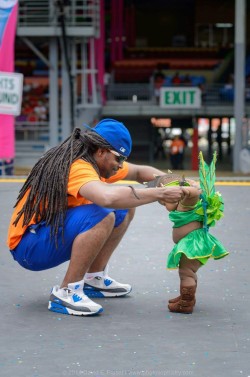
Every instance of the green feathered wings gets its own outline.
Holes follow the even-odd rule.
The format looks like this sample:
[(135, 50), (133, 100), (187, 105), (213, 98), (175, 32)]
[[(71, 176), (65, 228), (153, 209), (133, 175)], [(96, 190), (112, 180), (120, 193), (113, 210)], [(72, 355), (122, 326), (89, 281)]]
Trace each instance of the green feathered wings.
[(214, 187), (216, 179), (215, 168), (217, 157), (216, 151), (213, 155), (213, 158), (209, 166), (204, 160), (202, 152), (199, 152), (199, 172), (200, 186), (202, 190), (201, 198), (201, 202), (202, 206), (195, 211), (200, 215), (204, 215), (204, 228), (209, 228), (210, 226), (214, 226), (216, 222), (223, 217), (224, 205), (222, 197), (220, 193), (215, 191), (215, 187)]

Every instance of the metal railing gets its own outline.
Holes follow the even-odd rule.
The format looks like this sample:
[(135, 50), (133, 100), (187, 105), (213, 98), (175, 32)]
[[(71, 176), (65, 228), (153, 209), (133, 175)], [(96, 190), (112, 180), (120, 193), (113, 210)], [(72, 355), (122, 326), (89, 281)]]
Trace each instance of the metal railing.
[[(144, 84), (112, 83), (107, 86), (106, 94), (107, 96), (107, 103), (110, 101), (119, 103), (120, 100), (126, 108), (126, 102), (129, 106), (133, 102), (142, 102), (148, 105), (156, 105), (157, 103), (154, 92), (154, 88), (152, 84)], [(46, 143), (49, 141), (49, 122), (20, 121), (16, 120), (15, 125), (16, 141), (42, 141)], [(208, 84), (204, 86), (202, 94), (202, 105), (207, 107), (225, 106), (233, 106), (234, 94), (233, 89), (225, 87), (225, 84), (221, 83), (222, 84)], [(245, 90), (245, 96), (246, 102), (250, 102), (250, 86), (247, 86)], [(59, 129), (59, 138), (60, 136), (60, 127)]]
[(15, 124), (15, 136), (17, 141), (44, 141), (45, 143), (49, 141), (49, 123), (47, 122), (40, 122), (20, 121), (16, 121)]
[(99, 30), (100, 6), (100, 0), (94, 0), (90, 1), (86, 0), (71, 0), (67, 3), (62, 0), (19, 0), (19, 10), (18, 27), (31, 27), (52, 26), (56, 27), (60, 25), (60, 18), (63, 14), (65, 17), (66, 26), (70, 27), (93, 26)]
[(15, 121), (15, 166), (32, 167), (36, 162), (50, 147), (49, 142), (49, 126), (48, 122), (31, 122)]
[[(149, 83), (148, 84), (144, 83), (133, 84), (125, 83), (112, 83), (107, 86), (106, 93), (107, 101), (128, 101), (133, 102), (142, 101), (149, 102), (153, 104), (157, 102), (156, 101), (153, 84)], [(223, 105), (227, 106), (232, 106), (234, 99), (234, 89), (228, 87), (223, 83), (219, 83), (215, 84), (206, 84), (200, 88), (202, 93), (202, 105), (207, 106), (219, 106)], [(246, 86), (245, 93), (245, 98), (246, 102), (250, 101), (250, 86)]]
[(154, 95), (154, 87), (149, 83), (140, 83), (136, 84), (122, 83), (112, 83), (107, 86), (107, 88), (106, 93), (108, 101), (112, 101), (127, 100), (135, 102), (140, 101), (150, 101), (153, 99)]

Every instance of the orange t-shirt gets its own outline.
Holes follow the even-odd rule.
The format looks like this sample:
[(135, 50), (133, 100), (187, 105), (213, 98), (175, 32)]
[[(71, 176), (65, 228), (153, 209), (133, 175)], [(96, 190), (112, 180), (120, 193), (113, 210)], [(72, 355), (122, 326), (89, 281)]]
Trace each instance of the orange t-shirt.
[[(123, 179), (127, 177), (128, 171), (128, 163), (124, 162), (122, 168), (118, 170), (116, 174), (108, 179), (102, 178), (100, 179), (97, 173), (91, 164), (81, 159), (74, 161), (71, 167), (68, 182), (68, 208), (70, 208), (82, 205), (90, 204), (91, 202), (79, 194), (79, 190), (82, 186), (88, 182), (93, 181), (98, 181), (100, 180), (107, 183), (112, 183)], [(16, 227), (13, 225), (18, 213), (22, 208), (26, 201), (28, 194), (28, 190), (22, 199), (15, 208), (11, 218), (10, 224), (8, 232), (7, 244), (10, 250), (12, 250), (17, 246), (26, 230), (29, 225), (35, 224), (34, 216), (31, 220), (28, 225), (23, 226), (23, 215), (20, 219)]]

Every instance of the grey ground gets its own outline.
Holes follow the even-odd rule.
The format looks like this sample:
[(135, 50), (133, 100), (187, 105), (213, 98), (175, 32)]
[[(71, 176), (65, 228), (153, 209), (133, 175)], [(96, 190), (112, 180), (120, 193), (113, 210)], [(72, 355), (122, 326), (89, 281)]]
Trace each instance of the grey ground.
[(13, 261), (5, 244), (9, 219), (21, 183), (0, 182), (1, 212), (1, 252), (0, 256), (1, 300), (0, 377), (6, 377), (103, 376), (164, 376), (221, 377), (250, 376), (250, 308), (249, 275), (250, 256), (249, 252), (250, 194), (250, 186), (218, 186), (225, 199), (225, 216), (212, 231), (229, 250), (231, 255), (219, 261), (211, 261), (200, 270), (196, 309), (192, 315), (172, 314), (167, 310), (167, 300), (177, 294), (179, 284), (177, 272), (165, 270), (165, 262), (167, 255), (173, 244), (171, 238), (171, 226), (164, 208), (156, 203), (138, 208), (135, 218), (121, 244), (111, 260), (110, 275), (118, 280), (132, 284), (133, 290), (129, 297), (124, 298), (96, 300), (103, 305), (104, 311), (100, 316), (87, 318), (61, 315), (48, 311), (47, 307), (50, 288), (61, 281), (68, 264), (43, 272), (28, 272)]

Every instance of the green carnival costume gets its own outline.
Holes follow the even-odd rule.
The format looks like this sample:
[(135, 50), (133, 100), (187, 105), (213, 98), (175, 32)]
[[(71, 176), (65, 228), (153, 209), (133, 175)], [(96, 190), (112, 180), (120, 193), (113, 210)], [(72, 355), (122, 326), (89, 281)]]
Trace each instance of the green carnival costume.
[(215, 181), (215, 174), (216, 152), (209, 167), (204, 161), (202, 153), (200, 151), (199, 158), (199, 175), (202, 192), (199, 200), (191, 210), (185, 212), (177, 211), (177, 210), (170, 212), (169, 216), (170, 220), (174, 223), (173, 227), (177, 228), (194, 221), (198, 221), (203, 223), (203, 228), (198, 229), (191, 232), (180, 240), (174, 247), (168, 256), (167, 265), (168, 269), (178, 268), (181, 256), (184, 254), (190, 259), (198, 259), (203, 264), (205, 264), (209, 258), (219, 259), (229, 254), (228, 253), (220, 242), (213, 236), (209, 232), (209, 228), (215, 225), (215, 224), (223, 215), (224, 206), (221, 194), (215, 191), (214, 185)]

